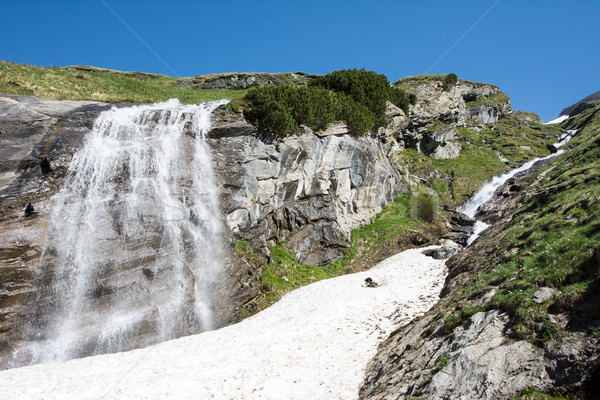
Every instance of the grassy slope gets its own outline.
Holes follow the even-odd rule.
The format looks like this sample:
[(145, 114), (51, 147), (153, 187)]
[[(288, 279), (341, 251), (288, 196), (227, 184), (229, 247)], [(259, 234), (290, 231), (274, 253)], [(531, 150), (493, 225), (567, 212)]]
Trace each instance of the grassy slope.
[[(539, 123), (523, 120), (520, 114), (515, 113), (499, 120), (497, 124), (492, 124), (482, 131), (478, 132), (464, 128), (459, 128), (459, 134), (463, 139), (462, 143), (463, 149), (458, 158), (445, 160), (441, 159), (433, 159), (413, 150), (405, 150), (397, 156), (397, 162), (408, 167), (410, 173), (422, 177), (426, 177), (426, 185), (435, 191), (439, 195), (442, 202), (450, 205), (463, 203), (490, 178), (534, 158), (551, 154), (546, 146), (557, 141), (557, 137), (560, 133), (560, 128), (556, 126), (547, 126)], [(499, 154), (510, 161), (510, 166), (500, 161)]]
[[(496, 234), (501, 239), (492, 256), (470, 261), (480, 263), (475, 269), (479, 272), (468, 276), (466, 284), (446, 299), (440, 307), (440, 315), (446, 315), (443, 321), (444, 331), (450, 332), (474, 313), (481, 310), (498, 309), (508, 312), (512, 316), (513, 331), (517, 339), (526, 339), (538, 344), (560, 337), (561, 329), (549, 319), (549, 314), (565, 313), (571, 318), (567, 329), (582, 329), (598, 336), (600, 332), (589, 327), (588, 322), (600, 319), (600, 107), (579, 114), (575, 121), (569, 122), (571, 128), (580, 128), (578, 135), (569, 143), (570, 150), (557, 158), (553, 163), (528, 180), (536, 183), (535, 192), (543, 194), (543, 204), (536, 203), (530, 194), (524, 193), (518, 200), (520, 207), (512, 220)], [(543, 285), (560, 291), (558, 296), (541, 304), (534, 303), (530, 297)], [(464, 299), (475, 298), (497, 286), (497, 292), (487, 305), (476, 308), (470, 307)]]
[(198, 103), (226, 98), (233, 100), (242, 98), (247, 90), (196, 90), (187, 85), (177, 86), (179, 79), (163, 75), (134, 72), (125, 72), (89, 67), (39, 67), (0, 61), (0, 93), (27, 95), (45, 98), (79, 100), (90, 100), (108, 102), (154, 102), (177, 98), (184, 103)]

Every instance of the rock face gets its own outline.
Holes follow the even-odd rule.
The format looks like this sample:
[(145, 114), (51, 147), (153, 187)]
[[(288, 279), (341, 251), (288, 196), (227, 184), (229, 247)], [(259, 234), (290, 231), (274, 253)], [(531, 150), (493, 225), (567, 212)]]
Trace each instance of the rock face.
[(215, 166), (221, 187), (221, 207), (227, 225), (235, 235), (266, 252), (269, 245), (284, 240), (289, 240), (288, 247), (300, 262), (309, 262), (320, 266), (335, 260), (338, 256), (335, 249), (344, 245), (352, 229), (368, 223), (371, 217), (393, 198), (395, 192), (401, 188), (400, 177), (383, 153), (380, 142), (376, 138), (350, 136), (344, 124), (334, 124), (325, 132), (316, 132), (306, 129), (304, 133), (275, 143), (264, 142), (256, 134), (243, 136), (239, 133), (251, 131), (252, 127), (242, 122), (234, 128), (224, 132), (216, 121), (215, 135), (211, 134), (210, 143), (214, 150)]
[[(84, 136), (90, 129), (97, 114), (111, 106), (106, 104), (91, 102), (46, 100), (23, 96), (11, 96), (5, 95), (0, 98), (0, 196), (2, 207), (0, 211), (0, 360), (7, 360), (3, 355), (9, 348), (8, 336), (11, 330), (23, 322), (18, 317), (38, 290), (34, 285), (34, 273), (44, 245), (50, 209), (50, 198), (58, 189), (74, 152), (82, 145)], [(26, 215), (21, 211), (30, 203), (34, 211)]]
[[(510, 101), (506, 95), (506, 102), (499, 105), (488, 104), (485, 99), (502, 94), (497, 86), (460, 80), (457, 84), (445, 90), (442, 80), (430, 80), (412, 87), (407, 90), (417, 96), (417, 104), (411, 106), (406, 125), (396, 132), (395, 138), (400, 147), (413, 148), (432, 157), (445, 159), (458, 157), (461, 148), (456, 139), (457, 134), (456, 127), (465, 126), (473, 123), (482, 124), (488, 124), (497, 122), (499, 118), (511, 111)], [(468, 107), (471, 102), (476, 102), (474, 106)], [(402, 86), (402, 80), (397, 82)]]

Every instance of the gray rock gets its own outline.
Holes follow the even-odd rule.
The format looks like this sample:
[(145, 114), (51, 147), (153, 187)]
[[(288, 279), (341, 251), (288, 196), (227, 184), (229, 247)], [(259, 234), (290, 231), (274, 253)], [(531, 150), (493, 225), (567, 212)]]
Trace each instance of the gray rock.
[(464, 248), (457, 243), (451, 240), (447, 239), (440, 239), (438, 243), (440, 247), (436, 249), (432, 250), (428, 250), (426, 254), (436, 259), (447, 259), (449, 258)]
[(543, 303), (543, 302), (556, 296), (558, 293), (556, 290), (548, 287), (541, 287), (536, 291), (532, 297), (532, 301), (533, 301), (539, 304)]
[(457, 212), (451, 216), (452, 221), (461, 226), (472, 226), (476, 223), (476, 219), (470, 217), (463, 213)]
[(502, 115), (501, 111), (498, 107), (485, 104), (480, 104), (466, 109), (466, 113), (467, 117), (477, 121), (485, 124), (489, 124), (496, 123)]
[(351, 229), (365, 224), (388, 202), (392, 200), (396, 191), (402, 188), (399, 174), (386, 157), (377, 138), (351, 136), (344, 125), (334, 124), (327, 131), (315, 133), (308, 129), (302, 134), (274, 143), (265, 143), (255, 135), (211, 137), (209, 142), (214, 150), (215, 168), (221, 195), (220, 203), (226, 224), (234, 234), (258, 247), (271, 240), (279, 241), (293, 238), (293, 245), (287, 245), (300, 260), (309, 254), (306, 250), (319, 243), (318, 234), (309, 246), (302, 245), (307, 238), (297, 240), (296, 230), (307, 225), (318, 226), (321, 230), (326, 222), (329, 229), (338, 239), (349, 238)]
[(468, 328), (456, 334), (454, 346), (465, 346), (456, 351), (447, 353), (452, 361), (434, 376), (430, 383), (424, 391), (430, 398), (461, 399), (495, 399), (509, 396), (527, 387), (535, 387), (542, 389), (547, 386), (548, 377), (542, 355), (542, 351), (529, 343), (524, 341), (509, 344), (505, 344), (503, 335), (506, 319), (496, 312), (486, 314), (480, 313), (474, 315)]

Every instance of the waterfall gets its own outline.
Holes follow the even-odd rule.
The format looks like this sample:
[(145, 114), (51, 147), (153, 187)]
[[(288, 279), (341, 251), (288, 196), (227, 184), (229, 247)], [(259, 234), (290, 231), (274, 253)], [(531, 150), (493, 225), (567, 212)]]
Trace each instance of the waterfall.
[(99, 115), (82, 148), (74, 157), (61, 190), (55, 197), (45, 246), (40, 265), (42, 278), (46, 280), (48, 300), (38, 307), (35, 329), (43, 333), (26, 348), (34, 362), (49, 362), (96, 354), (123, 351), (211, 329), (213, 293), (222, 268), (221, 229), (210, 152), (204, 138), (210, 127), (210, 113), (225, 101), (183, 106), (175, 99), (163, 103), (112, 109)]
[[(557, 152), (541, 158), (537, 158), (505, 173), (494, 177), (487, 182), (477, 191), (473, 195), (463, 207), (462, 212), (473, 219), (479, 210), (480, 206), (491, 200), (494, 194), (499, 187), (504, 185), (510, 178), (521, 172), (528, 170), (537, 162), (559, 155), (565, 151), (561, 149), (575, 134), (577, 130), (568, 130), (561, 137), (558, 142), (553, 145), (558, 149)], [(482, 232), (490, 226), (482, 221), (477, 221), (474, 226), (474, 231), (468, 240), (467, 245), (470, 245), (479, 235)]]

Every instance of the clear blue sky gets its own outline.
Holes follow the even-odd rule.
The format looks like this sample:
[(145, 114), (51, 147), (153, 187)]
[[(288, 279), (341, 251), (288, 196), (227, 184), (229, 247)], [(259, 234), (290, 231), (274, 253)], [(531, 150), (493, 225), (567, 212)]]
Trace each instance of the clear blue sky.
[(0, 60), (44, 66), (81, 64), (121, 70), (132, 70), (182, 76), (235, 71), (273, 72), (302, 71), (319, 74), (347, 68), (363, 68), (385, 74), (392, 82), (402, 77), (425, 73), (471, 28), (470, 32), (432, 69), (430, 73), (454, 73), (465, 79), (496, 84), (513, 99), (513, 108), (536, 112), (545, 120), (554, 119), (562, 108), (600, 89), (600, 0), (552, 1), (501, 0), (477, 25), (474, 25), (498, 0), (448, 1), (258, 1), (163, 1), (103, 0), (168, 66), (164, 65), (100, 0), (0, 0)]

